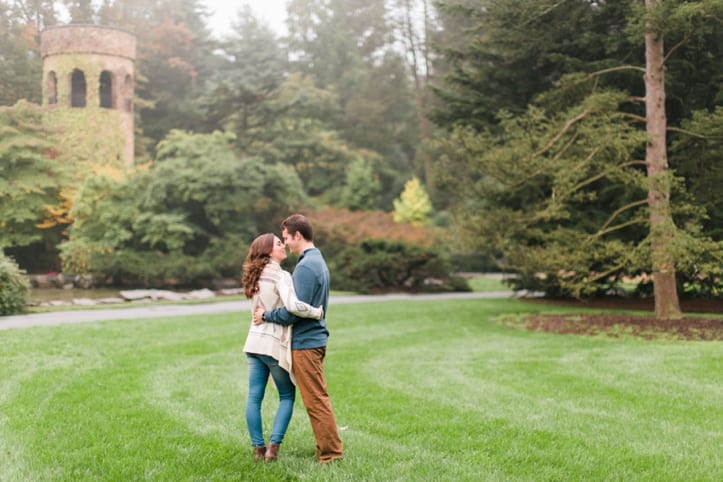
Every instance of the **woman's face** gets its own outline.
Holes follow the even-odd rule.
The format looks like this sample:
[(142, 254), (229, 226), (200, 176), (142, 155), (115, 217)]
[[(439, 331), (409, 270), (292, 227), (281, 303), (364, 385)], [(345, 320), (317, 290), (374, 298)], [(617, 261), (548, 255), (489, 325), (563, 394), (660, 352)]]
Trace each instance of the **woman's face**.
[(284, 243), (277, 237), (274, 237), (274, 241), (272, 249), (270, 254), (270, 258), (277, 263), (281, 263), (285, 258), (286, 260), (287, 255)]

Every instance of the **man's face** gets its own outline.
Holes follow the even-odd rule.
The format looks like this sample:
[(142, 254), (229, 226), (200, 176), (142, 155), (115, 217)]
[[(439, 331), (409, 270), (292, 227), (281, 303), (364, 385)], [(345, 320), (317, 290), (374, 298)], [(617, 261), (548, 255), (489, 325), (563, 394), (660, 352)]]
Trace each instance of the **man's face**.
[(282, 231), (282, 235), (285, 244), (289, 251), (293, 253), (298, 254), (300, 233), (296, 233), (292, 236), (285, 227)]

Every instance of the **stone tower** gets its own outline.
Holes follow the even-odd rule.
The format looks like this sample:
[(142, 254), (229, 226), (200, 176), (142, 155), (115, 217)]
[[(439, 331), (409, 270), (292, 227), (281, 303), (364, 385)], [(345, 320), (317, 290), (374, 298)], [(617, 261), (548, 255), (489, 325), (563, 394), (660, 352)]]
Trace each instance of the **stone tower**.
[(62, 130), (70, 148), (76, 149), (91, 162), (103, 164), (123, 164), (126, 168), (134, 163), (134, 63), (136, 55), (136, 39), (134, 35), (121, 29), (101, 26), (71, 24), (48, 28), (41, 33), (41, 53), (43, 61), (43, 105), (50, 107), (48, 117), (49, 122)]

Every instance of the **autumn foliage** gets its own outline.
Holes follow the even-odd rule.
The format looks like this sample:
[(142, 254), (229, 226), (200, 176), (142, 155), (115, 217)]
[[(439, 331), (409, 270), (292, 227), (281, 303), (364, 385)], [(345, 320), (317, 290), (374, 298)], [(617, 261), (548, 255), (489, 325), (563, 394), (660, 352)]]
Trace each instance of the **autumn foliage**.
[(357, 244), (364, 240), (373, 239), (382, 239), (429, 247), (437, 243), (437, 231), (431, 227), (414, 226), (408, 223), (396, 223), (391, 213), (380, 211), (351, 211), (346, 209), (324, 208), (307, 214), (315, 229), (315, 239), (318, 245), (323, 246), (324, 243), (334, 244), (338, 243), (350, 245)]
[(467, 283), (453, 274), (451, 265), (445, 253), (439, 249), (441, 237), (433, 228), (417, 226), (407, 223), (394, 223), (393, 214), (379, 211), (351, 211), (344, 209), (325, 208), (321, 210), (306, 213), (314, 226), (315, 232), (314, 236), (315, 244), (321, 248), (332, 272), (334, 289), (367, 293), (393, 291), (428, 292), (433, 291), (469, 291)]

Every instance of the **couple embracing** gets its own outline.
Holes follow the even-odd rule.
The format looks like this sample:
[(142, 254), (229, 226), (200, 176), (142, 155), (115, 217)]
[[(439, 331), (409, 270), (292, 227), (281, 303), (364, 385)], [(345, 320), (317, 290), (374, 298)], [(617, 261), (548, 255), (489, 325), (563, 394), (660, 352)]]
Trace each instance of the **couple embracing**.
[[(245, 296), (252, 299), (253, 320), (244, 346), (249, 368), (249, 386), (246, 410), (246, 419), (254, 453), (254, 460), (275, 461), (292, 415), (297, 385), (308, 415), (316, 441), (316, 456), (320, 463), (328, 463), (343, 457), (343, 449), (324, 375), (323, 365), (329, 333), (326, 326), (325, 316), (329, 298), (329, 272), (321, 252), (314, 246), (312, 225), (304, 215), (294, 214), (285, 219), (281, 225), (283, 241), (271, 233), (258, 236), (251, 245), (244, 264), (242, 280)], [(265, 441), (262, 427), (261, 406), (269, 376), (273, 379), (279, 393), (279, 405), (274, 418), (268, 445)], [(286, 249), (300, 256), (292, 275), (282, 269), (279, 264), (287, 257)]]

